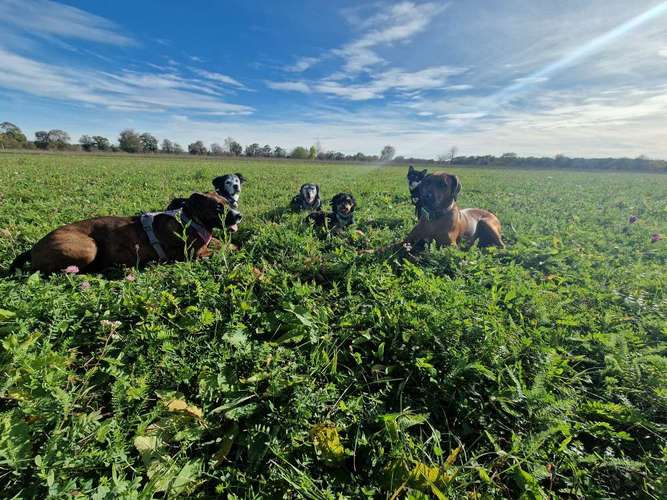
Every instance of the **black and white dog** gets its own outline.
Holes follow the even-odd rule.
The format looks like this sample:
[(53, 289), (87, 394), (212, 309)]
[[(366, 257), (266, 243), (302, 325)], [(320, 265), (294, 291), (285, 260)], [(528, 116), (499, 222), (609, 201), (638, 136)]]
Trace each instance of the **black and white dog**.
[[(234, 174), (227, 174), (214, 178), (212, 182), (215, 189), (216, 193), (223, 197), (229, 204), (232, 209), (238, 209), (238, 202), (242, 186), (246, 180), (241, 173), (236, 173)], [(167, 210), (176, 210), (183, 207), (187, 199), (185, 198), (174, 198), (167, 207)]]
[(330, 203), (333, 212), (326, 213), (321, 211), (311, 213), (305, 220), (317, 227), (325, 227), (334, 230), (341, 230), (354, 223), (354, 211), (356, 207), (356, 200), (350, 193), (338, 193), (332, 199)]
[(233, 208), (238, 208), (238, 202), (242, 187), (246, 180), (242, 174), (238, 173), (228, 174), (214, 178), (212, 182), (217, 193), (229, 201)]
[(419, 193), (419, 186), (422, 181), (427, 175), (427, 169), (419, 171), (415, 169), (413, 165), (409, 165), (409, 169), (407, 175), (407, 180), (412, 202), (415, 206), (415, 210), (417, 219), (421, 219), (425, 214), (422, 209), (423, 207)]
[(320, 210), (322, 204), (320, 196), (320, 189), (319, 185), (311, 183), (307, 183), (300, 186), (299, 194), (293, 197), (291, 201), (291, 208), (294, 210)]

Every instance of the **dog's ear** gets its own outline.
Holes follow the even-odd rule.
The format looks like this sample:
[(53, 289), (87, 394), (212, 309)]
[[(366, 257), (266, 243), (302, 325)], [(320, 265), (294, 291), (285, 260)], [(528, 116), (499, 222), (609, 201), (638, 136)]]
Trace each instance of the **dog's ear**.
[(316, 188), (316, 196), (319, 196), (320, 194), (320, 186), (318, 184), (314, 184), (314, 185)]
[(421, 174), (424, 176), (426, 176), (428, 172), (428, 171), (429, 170), (425, 169), (421, 171)]
[(454, 200), (456, 200), (461, 189), (461, 183), (457, 175), (449, 175), (448, 177), (449, 183), (451, 187), (450, 189), (451, 195)]
[(413, 165), (409, 165), (409, 173), (414, 172), (414, 170), (415, 170)]
[(356, 209), (357, 203), (355, 198), (351, 193), (349, 196), (352, 202), (352, 207), (351, 211), (354, 211), (355, 207)]
[(331, 208), (335, 211), (335, 209), (342, 196), (342, 193), (338, 193), (331, 199), (330, 204)]
[(236, 175), (239, 179), (242, 185), (243, 184), (246, 182), (246, 178), (240, 173), (236, 173), (233, 175)]
[(219, 177), (215, 177), (212, 181), (212, 183), (215, 189), (218, 190), (224, 187), (224, 182), (225, 176), (217, 176)]

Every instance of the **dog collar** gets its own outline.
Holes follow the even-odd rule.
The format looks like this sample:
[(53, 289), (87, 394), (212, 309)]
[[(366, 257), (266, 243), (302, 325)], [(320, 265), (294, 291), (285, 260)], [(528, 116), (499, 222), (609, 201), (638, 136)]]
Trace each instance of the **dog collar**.
[(453, 202), (445, 209), (435, 210), (431, 211), (426, 207), (422, 205), (421, 209), (426, 216), (427, 220), (436, 220), (442, 217), (446, 214), (451, 211), (454, 206), (455, 202)]
[(235, 208), (234, 209), (238, 208), (238, 202), (232, 196), (227, 194), (228, 193), (216, 192), (222, 197), (230, 204), (231, 208)]
[(205, 247), (209, 244), (212, 238), (212, 232), (210, 231), (201, 224), (197, 222), (193, 219), (188, 217), (184, 212), (180, 211), (180, 216), (183, 223), (187, 228), (188, 224), (196, 233), (200, 239), (201, 239)]
[(321, 206), (321, 201), (319, 198), (315, 198), (311, 204), (309, 204), (305, 198), (302, 198), (304, 206), (304, 208), (319, 209)]
[(336, 218), (339, 226), (340, 226), (344, 227), (353, 223), (353, 214), (351, 213), (346, 216), (341, 215), (337, 212), (335, 212)]

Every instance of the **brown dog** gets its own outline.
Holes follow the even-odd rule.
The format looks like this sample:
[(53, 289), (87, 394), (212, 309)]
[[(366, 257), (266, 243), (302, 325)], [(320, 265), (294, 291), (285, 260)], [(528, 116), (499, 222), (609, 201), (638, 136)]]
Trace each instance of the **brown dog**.
[(477, 240), (480, 247), (493, 246), (504, 247), (501, 237), (501, 223), (493, 213), (478, 208), (460, 209), (455, 203), (462, 184), (457, 176), (445, 173), (436, 173), (426, 176), (418, 186), (420, 201), (427, 216), (422, 218), (409, 234), (404, 242), (413, 246), (434, 241), (440, 246), (457, 245), (463, 241), (469, 245), (474, 244)]
[(10, 271), (30, 260), (32, 269), (51, 274), (75, 265), (82, 273), (99, 271), (114, 265), (141, 266), (151, 261), (164, 260), (175, 261), (184, 260), (189, 252), (197, 259), (210, 255), (209, 244), (221, 246), (219, 241), (212, 239), (211, 230), (224, 227), (234, 232), (242, 215), (228, 207), (227, 201), (216, 193), (206, 193), (194, 193), (188, 198), (182, 211), (168, 212), (131, 217), (117, 217), (111, 216), (94, 218), (65, 225), (56, 229), (37, 242), (32, 249), (18, 256), (12, 264)]

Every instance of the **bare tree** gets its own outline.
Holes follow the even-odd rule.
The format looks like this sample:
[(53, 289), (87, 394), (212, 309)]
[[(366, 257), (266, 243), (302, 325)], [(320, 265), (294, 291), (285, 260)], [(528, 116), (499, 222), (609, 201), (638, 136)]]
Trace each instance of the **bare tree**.
[(390, 145), (386, 145), (382, 150), (380, 156), (380, 160), (383, 161), (391, 161), (393, 158), (395, 154), (395, 149), (394, 147)]
[(49, 146), (52, 146), (59, 150), (63, 150), (69, 145), (70, 137), (68, 133), (62, 130), (58, 129), (53, 129), (48, 132), (48, 136)]
[(213, 155), (220, 156), (224, 154), (225, 152), (223, 148), (220, 144), (216, 143), (212, 143), (210, 146), (210, 153)]
[(171, 154), (175, 152), (174, 149), (174, 144), (168, 139), (164, 139), (162, 142), (161, 147), (161, 151), (162, 153)]
[(241, 144), (237, 142), (233, 137), (227, 137), (224, 141), (224, 145), (223, 147), (226, 153), (235, 156), (240, 156), (243, 151)]
[(450, 163), (453, 163), (454, 158), (457, 156), (458, 151), (458, 147), (456, 146), (452, 146), (449, 150), (449, 159)]

